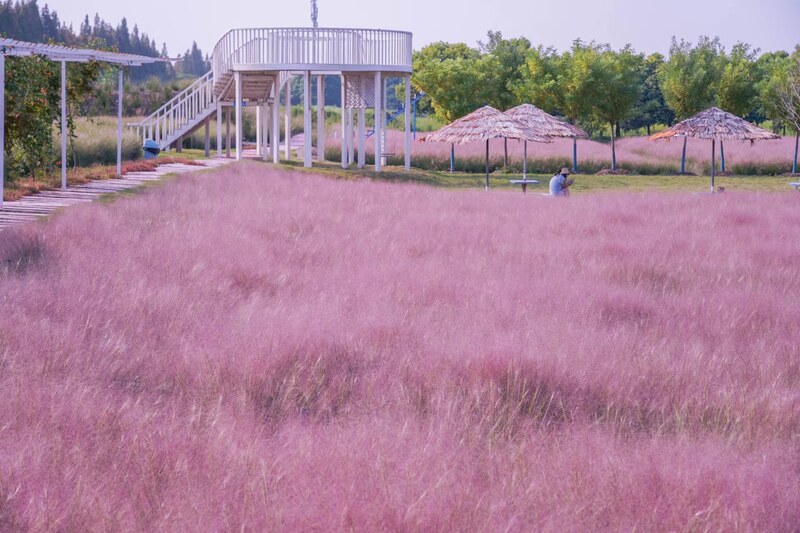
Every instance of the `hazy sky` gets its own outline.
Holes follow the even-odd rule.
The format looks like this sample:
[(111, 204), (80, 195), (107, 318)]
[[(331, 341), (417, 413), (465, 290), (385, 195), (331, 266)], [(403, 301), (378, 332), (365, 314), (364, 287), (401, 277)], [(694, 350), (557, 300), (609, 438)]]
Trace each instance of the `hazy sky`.
[[(673, 0), (666, 2), (638, 0), (414, 0), (318, 0), (320, 26), (394, 29), (414, 32), (414, 49), (435, 41), (465, 42), (471, 46), (485, 37), (487, 30), (500, 30), (505, 37), (526, 36), (532, 43), (566, 49), (575, 38), (609, 43), (616, 49), (630, 42), (638, 51), (667, 53), (672, 35), (695, 42), (699, 35), (719, 36), (727, 50), (740, 39), (766, 51), (793, 49), (800, 41), (800, 0)], [(159, 43), (166, 42), (171, 56), (184, 52), (195, 40), (204, 52), (210, 52), (217, 41), (229, 29), (245, 27), (294, 27), (310, 25), (310, 0), (269, 0), (257, 2), (242, 0), (137, 1), (100, 3), (95, 0), (39, 0), (40, 5), (48, 4), (64, 22), (73, 24), (76, 31), (87, 13), (92, 21), (95, 12), (115, 27), (124, 15), (132, 29), (134, 22)]]

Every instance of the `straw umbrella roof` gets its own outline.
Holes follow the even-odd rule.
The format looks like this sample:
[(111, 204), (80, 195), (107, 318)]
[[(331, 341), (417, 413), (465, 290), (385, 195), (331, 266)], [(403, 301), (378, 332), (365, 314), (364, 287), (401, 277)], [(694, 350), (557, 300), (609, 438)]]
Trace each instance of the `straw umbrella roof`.
[(751, 141), (777, 139), (780, 137), (771, 132), (754, 125), (732, 114), (717, 108), (712, 107), (659, 133), (649, 137), (650, 141), (680, 137), (691, 137), (710, 140), (747, 140)]
[(490, 106), (485, 106), (422, 138), (423, 142), (443, 142), (460, 145), (497, 138), (505, 138), (547, 143), (552, 142), (548, 137), (536, 134), (514, 119)]
[(588, 134), (579, 128), (557, 118), (549, 114), (537, 107), (531, 104), (522, 104), (505, 112), (506, 115), (510, 116), (536, 133), (552, 137), (588, 138)]

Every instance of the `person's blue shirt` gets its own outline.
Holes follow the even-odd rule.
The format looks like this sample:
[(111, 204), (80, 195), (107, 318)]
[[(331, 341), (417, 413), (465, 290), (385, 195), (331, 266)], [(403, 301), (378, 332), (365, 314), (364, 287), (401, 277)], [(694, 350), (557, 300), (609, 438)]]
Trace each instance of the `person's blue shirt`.
[(565, 190), (564, 186), (566, 181), (566, 177), (561, 174), (557, 174), (551, 178), (549, 184), (550, 196), (565, 196)]

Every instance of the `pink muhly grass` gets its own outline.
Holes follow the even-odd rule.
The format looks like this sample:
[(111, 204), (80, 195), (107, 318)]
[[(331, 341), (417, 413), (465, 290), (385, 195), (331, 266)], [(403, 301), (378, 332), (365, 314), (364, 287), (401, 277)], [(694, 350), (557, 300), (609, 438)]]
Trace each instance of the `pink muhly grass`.
[(796, 326), (800, 296), (797, 196), (791, 194), (659, 195), (580, 195), (561, 202), (538, 196), (443, 191), (417, 186), (338, 181), (246, 162), (209, 174), (182, 177), (134, 198), (70, 209), (48, 221), (0, 234), (0, 529), (354, 529), (491, 530), (684, 529), (792, 531), (800, 521), (800, 462), (795, 438), (800, 430), (800, 333)]
[[(776, 169), (790, 166), (794, 150), (795, 137), (782, 137), (781, 139), (751, 143), (747, 141), (725, 141), (726, 170), (747, 174), (762, 174), (773, 173)], [(616, 148), (618, 164), (635, 172), (639, 169), (657, 166), (672, 167), (677, 174), (679, 170), (683, 143), (682, 139), (649, 142), (646, 137), (626, 137), (617, 140)], [(572, 160), (573, 140), (568, 138), (554, 138), (550, 144), (528, 142), (528, 161), (539, 161), (553, 165), (567, 163), (571, 166)], [(610, 167), (611, 153), (611, 144), (580, 138), (577, 143), (579, 168), (582, 164), (589, 168)], [(709, 173), (711, 162), (711, 143), (705, 140), (689, 139), (687, 145), (687, 171), (699, 174)], [(440, 168), (449, 168), (450, 145), (443, 143), (424, 143), (421, 139), (426, 134), (420, 133), (412, 144), (412, 158), (440, 159)], [(479, 163), (485, 160), (485, 146), (482, 142), (455, 147), (456, 160), (473, 160)], [(402, 158), (404, 143), (402, 131), (388, 130), (387, 151)], [(520, 167), (523, 154), (523, 142), (514, 140), (508, 140), (509, 163)], [(504, 149), (503, 139), (490, 140), (490, 158), (494, 161), (502, 161)], [(374, 154), (374, 140), (369, 138), (364, 150), (369, 154)], [(328, 138), (328, 148), (339, 148), (341, 140)], [(716, 164), (718, 173), (720, 169), (720, 154), (717, 142)]]

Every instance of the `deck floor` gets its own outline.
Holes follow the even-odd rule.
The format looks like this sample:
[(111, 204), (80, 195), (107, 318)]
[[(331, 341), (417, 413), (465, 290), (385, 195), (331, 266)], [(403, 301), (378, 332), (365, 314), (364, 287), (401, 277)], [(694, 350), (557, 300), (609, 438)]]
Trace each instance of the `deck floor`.
[(198, 161), (203, 166), (174, 163), (161, 165), (152, 171), (127, 173), (121, 178), (93, 181), (83, 184), (68, 187), (65, 191), (60, 190), (44, 191), (24, 197), (15, 201), (6, 201), (0, 209), (0, 231), (6, 228), (46, 217), (57, 210), (69, 206), (93, 201), (105, 194), (116, 193), (138, 187), (148, 182), (158, 181), (168, 174), (183, 173), (220, 167), (235, 160), (222, 158), (224, 159), (206, 159)]

